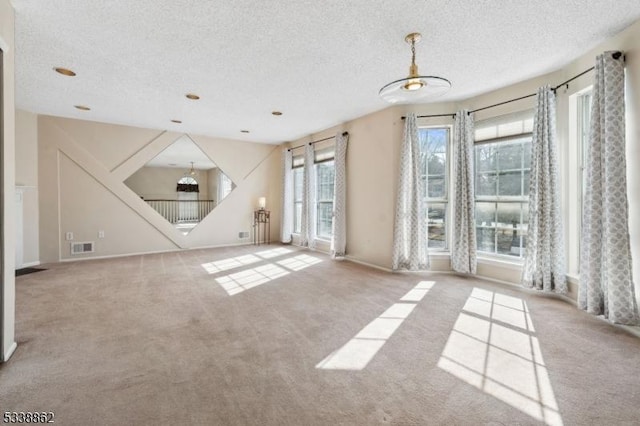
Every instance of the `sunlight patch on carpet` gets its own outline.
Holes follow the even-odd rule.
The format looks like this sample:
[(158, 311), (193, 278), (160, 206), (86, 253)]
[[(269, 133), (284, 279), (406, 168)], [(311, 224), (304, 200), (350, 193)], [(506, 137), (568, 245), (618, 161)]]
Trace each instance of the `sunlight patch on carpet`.
[(285, 276), (291, 272), (272, 264), (268, 264), (261, 266), (244, 270), (239, 272), (218, 278), (216, 280), (227, 292), (231, 296), (266, 283), (273, 280)]
[(255, 253), (256, 255), (261, 257), (265, 259), (269, 259), (287, 254), (288, 254), (294, 251), (293, 250), (285, 248), (276, 248)]
[[(394, 304), (367, 325), (353, 338), (343, 346), (332, 353), (318, 364), (315, 368), (333, 370), (363, 370), (404, 321), (413, 311), (418, 304), (435, 283), (431, 281), (422, 281), (401, 298), (399, 302)], [(409, 301), (417, 303), (405, 303)]]
[(321, 262), (321, 259), (307, 255), (303, 255), (305, 254), (286, 259), (276, 262), (280, 265), (294, 271), (299, 271), (313, 265)]
[(521, 299), (485, 290), (474, 288), (457, 319), (438, 363), (439, 367), (458, 378), (536, 419), (550, 425), (563, 425), (547, 370), (526, 303)]
[(243, 255), (245, 256), (240, 256), (202, 264), (201, 266), (210, 274), (213, 274), (248, 265), (261, 261), (262, 259), (253, 255)]

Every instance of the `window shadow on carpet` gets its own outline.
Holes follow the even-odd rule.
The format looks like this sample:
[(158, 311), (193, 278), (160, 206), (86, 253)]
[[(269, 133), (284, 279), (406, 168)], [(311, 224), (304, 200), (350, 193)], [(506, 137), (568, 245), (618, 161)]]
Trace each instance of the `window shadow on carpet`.
[(435, 283), (431, 281), (421, 281), (396, 303), (362, 329), (356, 336), (339, 349), (335, 351), (315, 366), (317, 369), (340, 370), (363, 370), (404, 321)]
[(518, 298), (477, 288), (474, 288), (457, 319), (438, 363), (438, 367), (469, 384), (548, 425), (563, 425), (546, 366), (543, 360), (539, 342), (534, 329), (526, 302)]

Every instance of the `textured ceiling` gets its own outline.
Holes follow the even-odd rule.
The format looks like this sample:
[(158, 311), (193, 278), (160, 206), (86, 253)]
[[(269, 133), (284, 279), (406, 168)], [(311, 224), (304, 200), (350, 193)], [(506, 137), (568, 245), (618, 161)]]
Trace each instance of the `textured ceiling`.
[[(540, 0), (536, 1), (358, 0), (203, 1), (199, 0), (12, 0), (16, 13), (16, 107), (39, 113), (260, 142), (277, 143), (298, 138), (388, 106), (378, 98), (377, 91), (388, 82), (406, 76), (411, 54), (403, 39), (408, 32), (422, 32), (424, 41), (417, 45), (417, 62), (422, 74), (443, 76), (453, 83), (452, 91), (436, 101), (460, 100), (558, 69), (640, 18), (639, 0)], [(51, 70), (59, 66), (75, 70), (77, 77), (64, 77)], [(183, 96), (190, 91), (201, 96), (199, 101), (189, 101)], [(78, 104), (91, 106), (91, 111), (81, 112), (72, 107)], [(282, 117), (270, 115), (273, 110), (283, 111)], [(170, 123), (171, 119), (183, 120), (182, 124)]]

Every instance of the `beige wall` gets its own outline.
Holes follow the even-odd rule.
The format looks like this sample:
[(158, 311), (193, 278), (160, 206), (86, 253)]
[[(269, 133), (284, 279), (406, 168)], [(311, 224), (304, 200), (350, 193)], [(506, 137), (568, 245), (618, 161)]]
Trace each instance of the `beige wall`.
[[(189, 135), (210, 158), (215, 158), (217, 163), (237, 185), (236, 189), (188, 235), (182, 235), (124, 184), (127, 178), (183, 134), (45, 116), (38, 117), (40, 209), (40, 252), (43, 263), (87, 257), (110, 256), (201, 247), (247, 243), (251, 241), (238, 239), (238, 231), (251, 231), (252, 216), (258, 197), (264, 195), (274, 197), (281, 192), (279, 170), (280, 158), (278, 148), (268, 145)], [(71, 256), (69, 242), (64, 239), (67, 232), (74, 233), (74, 241), (96, 241), (96, 253)], [(274, 221), (271, 228), (273, 238), (279, 233), (279, 221)], [(98, 239), (98, 231), (104, 231), (105, 237)], [(273, 217), (279, 217), (279, 208), (275, 208)]]
[(22, 192), (23, 206), (23, 227), (22, 231), (23, 261), (22, 265), (16, 265), (16, 267), (32, 266), (39, 264), (39, 219), (38, 196), (38, 154), (37, 115), (26, 111), (16, 110), (16, 128), (15, 177), (16, 187)]
[[(475, 109), (534, 93), (544, 84), (556, 85), (593, 66), (596, 55), (606, 50), (623, 50), (626, 54), (627, 92), (627, 166), (631, 244), (636, 282), (636, 293), (640, 295), (640, 172), (640, 160), (640, 20), (616, 36), (598, 46), (560, 70), (460, 102), (390, 107), (385, 110), (371, 114), (296, 141), (294, 145), (332, 135), (337, 131), (348, 130), (350, 134), (347, 162), (347, 222), (348, 226), (347, 245), (348, 257), (353, 260), (385, 268), (390, 267), (399, 150), (403, 132), (400, 117), (410, 112), (421, 114), (439, 114), (452, 113), (461, 108)], [(557, 114), (557, 125), (560, 155), (561, 185), (567, 247), (568, 271), (572, 276), (569, 296), (575, 299), (578, 270), (579, 208), (577, 196), (579, 189), (577, 142), (571, 131), (574, 120), (570, 114), (571, 96), (593, 83), (593, 73), (589, 73), (570, 84), (568, 89), (558, 89)], [(520, 283), (521, 266), (480, 256), (478, 274), (496, 280), (514, 283)], [(475, 121), (533, 108), (535, 104), (535, 96), (526, 99), (475, 113)], [(432, 270), (450, 270), (449, 257), (435, 253), (432, 259)], [(419, 125), (449, 125), (453, 122), (449, 117), (421, 119)]]
[(15, 280), (14, 276), (15, 250), (15, 228), (14, 224), (15, 202), (15, 128), (14, 73), (14, 12), (9, 0), (0, 0), (0, 47), (3, 53), (2, 92), (2, 167), (2, 189), (3, 221), (2, 225), (4, 237), (0, 254), (2, 261), (0, 292), (0, 302), (2, 306), (0, 317), (0, 356), (4, 362), (9, 358), (15, 347), (14, 329), (15, 317)]

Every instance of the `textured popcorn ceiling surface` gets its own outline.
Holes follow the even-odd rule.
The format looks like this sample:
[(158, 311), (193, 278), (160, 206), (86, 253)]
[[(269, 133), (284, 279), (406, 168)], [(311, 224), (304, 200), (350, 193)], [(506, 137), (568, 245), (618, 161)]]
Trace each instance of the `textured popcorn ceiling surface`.
[[(417, 45), (417, 60), (421, 74), (447, 77), (453, 84), (452, 90), (438, 101), (460, 100), (558, 69), (640, 18), (640, 0), (540, 0), (536, 1), (354, 0), (207, 1), (201, 0), (12, 0), (16, 13), (16, 107), (39, 113), (268, 143), (292, 140), (389, 106), (377, 97), (379, 88), (388, 82), (406, 76), (411, 54), (403, 39), (408, 32), (422, 32), (424, 41)], [(71, 79), (51, 71), (58, 66), (72, 68), (78, 75)], [(199, 101), (189, 101), (183, 96), (191, 91), (201, 96)], [(89, 105), (93, 110), (84, 113), (73, 108), (75, 104)], [(280, 117), (271, 116), (273, 109), (285, 113)], [(171, 123), (171, 119), (183, 120), (182, 124)]]

